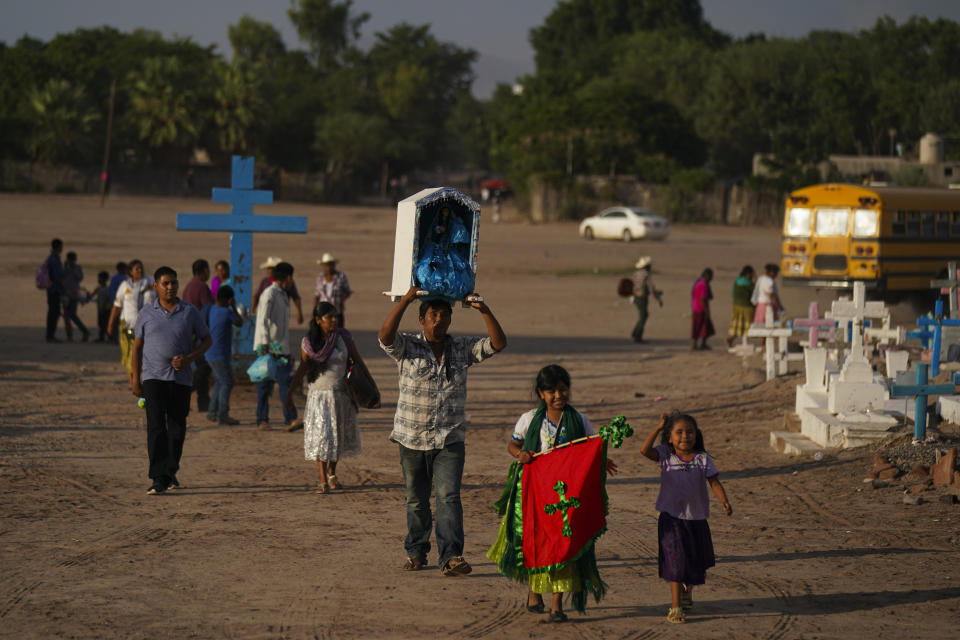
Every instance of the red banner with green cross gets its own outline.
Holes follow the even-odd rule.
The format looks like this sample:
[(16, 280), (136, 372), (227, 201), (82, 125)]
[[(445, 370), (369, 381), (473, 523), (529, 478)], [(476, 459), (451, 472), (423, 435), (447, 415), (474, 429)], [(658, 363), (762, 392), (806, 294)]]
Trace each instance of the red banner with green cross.
[(574, 559), (605, 528), (604, 483), (605, 461), (604, 440), (598, 436), (538, 456), (523, 468), (521, 492), (523, 539), (522, 547), (523, 565), (529, 569), (554, 566)]

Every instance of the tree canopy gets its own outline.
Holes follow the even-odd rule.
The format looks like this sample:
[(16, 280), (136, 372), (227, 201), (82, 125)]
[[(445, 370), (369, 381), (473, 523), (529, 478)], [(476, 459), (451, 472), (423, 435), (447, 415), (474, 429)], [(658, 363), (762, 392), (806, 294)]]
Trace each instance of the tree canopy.
[(413, 170), (473, 168), (506, 174), (520, 188), (534, 174), (569, 180), (580, 174), (626, 174), (657, 183), (694, 171), (721, 181), (739, 180), (750, 174), (754, 153), (769, 154), (776, 177), (788, 188), (803, 180), (804, 169), (833, 153), (888, 154), (894, 142), (912, 144), (929, 130), (954, 141), (960, 138), (960, 24), (916, 17), (899, 24), (887, 17), (859, 33), (820, 31), (792, 40), (756, 35), (736, 40), (716, 30), (704, 19), (700, 0), (562, 0), (530, 35), (536, 70), (480, 101), (470, 93), (477, 53), (437, 37), (428, 25), (398, 24), (375, 34), (365, 51), (358, 44), (369, 14), (355, 11), (353, 0), (295, 0), (287, 12), (303, 47), (287, 46), (276, 27), (245, 15), (227, 28), (232, 50), (227, 56), (183, 38), (168, 39), (150, 30), (78, 29), (45, 42), (27, 37), (0, 48), (0, 159), (98, 166), (105, 130), (111, 81), (118, 82), (111, 162), (181, 166), (201, 147), (219, 163), (233, 153), (254, 154), (260, 162), (288, 170), (325, 172), (325, 198), (348, 198), (361, 188)]

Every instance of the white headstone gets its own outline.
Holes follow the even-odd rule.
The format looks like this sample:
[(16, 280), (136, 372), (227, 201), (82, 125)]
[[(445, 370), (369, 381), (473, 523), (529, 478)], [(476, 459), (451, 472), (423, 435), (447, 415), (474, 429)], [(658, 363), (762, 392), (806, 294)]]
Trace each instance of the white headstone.
[(908, 362), (909, 358), (909, 352), (905, 350), (891, 350), (887, 349), (885, 353), (886, 363), (886, 377), (890, 379), (895, 379), (899, 374), (908, 370), (909, 366)]

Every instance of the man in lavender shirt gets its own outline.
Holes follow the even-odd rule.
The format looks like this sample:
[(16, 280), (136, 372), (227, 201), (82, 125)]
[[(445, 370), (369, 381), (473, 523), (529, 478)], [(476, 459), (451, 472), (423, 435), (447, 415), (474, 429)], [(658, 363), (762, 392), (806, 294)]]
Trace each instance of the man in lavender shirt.
[(198, 310), (178, 298), (177, 272), (168, 267), (160, 267), (155, 273), (153, 282), (158, 298), (151, 304), (143, 307), (139, 312), (134, 330), (133, 361), (133, 395), (144, 398), (147, 421), (147, 443), (149, 463), (149, 476), (153, 482), (147, 494), (156, 495), (179, 486), (176, 476), (181, 458), (186, 430), (186, 418), (189, 411), (192, 378), (191, 363), (199, 359), (212, 344), (209, 332)]

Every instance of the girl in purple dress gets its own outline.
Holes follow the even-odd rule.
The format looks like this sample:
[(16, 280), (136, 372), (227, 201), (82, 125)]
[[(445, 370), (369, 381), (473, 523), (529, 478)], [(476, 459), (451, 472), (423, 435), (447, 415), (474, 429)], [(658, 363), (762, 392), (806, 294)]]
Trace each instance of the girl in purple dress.
[[(708, 483), (728, 516), (733, 513), (712, 458), (704, 451), (703, 436), (692, 416), (675, 412), (671, 415), (661, 414), (659, 425), (648, 435), (641, 448), (642, 455), (659, 464), (661, 471), (661, 488), (655, 507), (660, 513), (658, 524), (658, 556), (659, 576), (670, 583), (672, 604), (667, 616), (670, 623), (685, 623), (685, 612), (692, 607), (692, 590), (694, 585), (705, 584), (705, 571), (716, 563), (708, 521), (709, 513), (709, 500), (706, 488)], [(659, 432), (661, 443), (654, 447), (654, 442)]]

